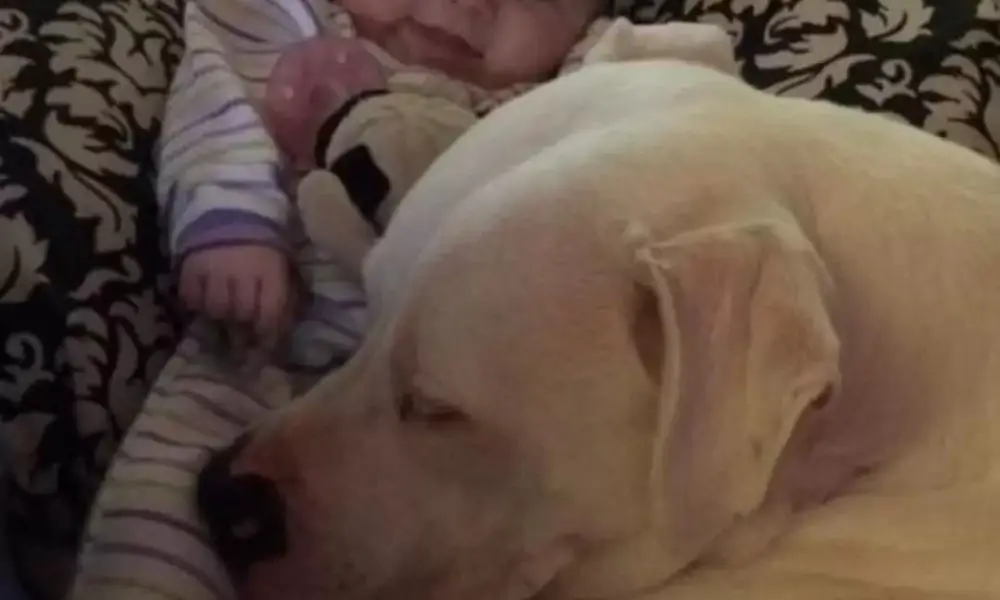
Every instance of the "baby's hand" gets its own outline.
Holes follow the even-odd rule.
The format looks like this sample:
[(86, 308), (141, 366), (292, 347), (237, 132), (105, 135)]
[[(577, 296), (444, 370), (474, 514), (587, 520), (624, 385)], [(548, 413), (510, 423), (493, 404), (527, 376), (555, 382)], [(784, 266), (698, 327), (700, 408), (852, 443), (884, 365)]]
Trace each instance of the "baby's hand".
[(386, 75), (382, 66), (361, 40), (329, 35), (310, 39), (293, 46), (282, 54), (271, 73), (266, 90), (264, 112), (267, 124), (280, 148), (292, 157), (297, 166), (307, 168), (312, 164), (312, 149), (317, 132), (323, 121), (360, 93), (383, 88), (386, 84)]
[(249, 326), (263, 345), (270, 346), (282, 335), (291, 318), (292, 291), (290, 266), (286, 257), (281, 251), (268, 246), (247, 244), (204, 249), (193, 253), (183, 260), (180, 270), (179, 295), (188, 309), (222, 322), (238, 326)]

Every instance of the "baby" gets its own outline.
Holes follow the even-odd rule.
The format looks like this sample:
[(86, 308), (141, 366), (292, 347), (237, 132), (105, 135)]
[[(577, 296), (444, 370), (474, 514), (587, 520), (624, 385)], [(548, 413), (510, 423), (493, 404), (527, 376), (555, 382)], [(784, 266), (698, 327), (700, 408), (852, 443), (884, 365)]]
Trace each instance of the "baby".
[[(323, 60), (322, 45), (343, 41), (325, 34), (298, 47), (299, 58), (282, 60), (282, 52), (296, 52), (295, 37), (288, 34), (306, 24), (318, 34), (324, 19), (308, 0), (275, 0), (250, 10), (248, 0), (206, 0), (188, 5), (185, 21), (187, 48), (168, 99), (160, 159), (159, 196), (183, 304), (192, 311), (238, 327), (246, 327), (265, 343), (275, 341), (288, 326), (296, 299), (291, 210), (286, 191), (294, 174), (283, 166), (307, 167), (312, 141), (325, 118), (359, 94), (382, 85), (389, 70), (413, 67), (439, 73), (465, 84), (483, 98), (504, 97), (505, 92), (552, 76), (599, 12), (603, 0), (341, 0), (330, 6), (330, 23), (344, 25), (377, 52), (378, 65), (344, 52), (348, 60)], [(282, 115), (274, 94), (274, 75), (307, 90), (291, 90), (313, 99), (304, 115)], [(327, 310), (339, 310), (337, 301), (324, 303)]]

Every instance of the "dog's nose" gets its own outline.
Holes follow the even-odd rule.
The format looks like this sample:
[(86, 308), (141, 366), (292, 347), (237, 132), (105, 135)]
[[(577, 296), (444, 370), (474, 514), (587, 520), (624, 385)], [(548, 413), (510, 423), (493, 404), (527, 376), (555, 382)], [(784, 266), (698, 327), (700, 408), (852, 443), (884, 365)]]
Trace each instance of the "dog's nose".
[(285, 505), (274, 482), (261, 475), (250, 473), (233, 474), (233, 464), (251, 439), (250, 434), (244, 434), (230, 446), (214, 454), (199, 475), (196, 493), (196, 503), (208, 529), (219, 556), (235, 579), (243, 579), (254, 563), (283, 556), (287, 551), (287, 530)]

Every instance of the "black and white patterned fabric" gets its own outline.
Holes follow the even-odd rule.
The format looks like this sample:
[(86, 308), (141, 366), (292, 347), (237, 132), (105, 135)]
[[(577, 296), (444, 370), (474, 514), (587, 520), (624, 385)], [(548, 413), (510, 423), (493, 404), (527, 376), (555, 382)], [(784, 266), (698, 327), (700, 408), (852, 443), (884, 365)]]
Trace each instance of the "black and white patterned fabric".
[(180, 6), (176, 0), (4, 0), (0, 6), (0, 421), (0, 441), (9, 445), (12, 458), (8, 514), (19, 567), (33, 572), (52, 598), (65, 584), (87, 509), (122, 435), (138, 411), (152, 381), (172, 350), (177, 335), (176, 324), (168, 315), (158, 280), (166, 264), (160, 252), (150, 166), (169, 74), (180, 57)]
[[(0, 441), (12, 448), (10, 522), (20, 569), (38, 598), (59, 598), (66, 588), (73, 555), (90, 504), (114, 454), (178, 340), (179, 324), (169, 311), (152, 188), (152, 156), (168, 81), (180, 55), (180, 0), (5, 0), (0, 10), (0, 416)], [(733, 34), (744, 77), (754, 85), (780, 94), (824, 98), (903, 120), (995, 158), (1000, 158), (1000, 2), (996, 0), (623, 0), (615, 10), (638, 21), (691, 20), (719, 24)], [(136, 585), (161, 584), (164, 572), (135, 567), (157, 562), (114, 561), (128, 546), (91, 544), (120, 554), (103, 557)], [(153, 524), (143, 512), (119, 507), (116, 516), (128, 530), (149, 531)], [(221, 593), (213, 579), (177, 575), (198, 592), (185, 598), (214, 598)], [(170, 548), (158, 548), (163, 566), (172, 559)], [(200, 543), (197, 530), (181, 533)]]
[(900, 119), (995, 158), (1000, 158), (1000, 0), (624, 0), (619, 2), (618, 11), (640, 21), (686, 20), (717, 24), (733, 34), (744, 78), (757, 87), (784, 95), (825, 99)]

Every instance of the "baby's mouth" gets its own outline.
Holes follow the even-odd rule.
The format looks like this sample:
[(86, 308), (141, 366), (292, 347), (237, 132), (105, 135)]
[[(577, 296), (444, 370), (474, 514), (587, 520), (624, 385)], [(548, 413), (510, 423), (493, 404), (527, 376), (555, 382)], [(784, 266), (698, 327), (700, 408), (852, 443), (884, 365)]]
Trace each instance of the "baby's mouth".
[(413, 19), (410, 23), (411, 30), (433, 50), (435, 54), (441, 54), (451, 58), (474, 59), (481, 59), (484, 54), (465, 38), (440, 28), (426, 25)]

